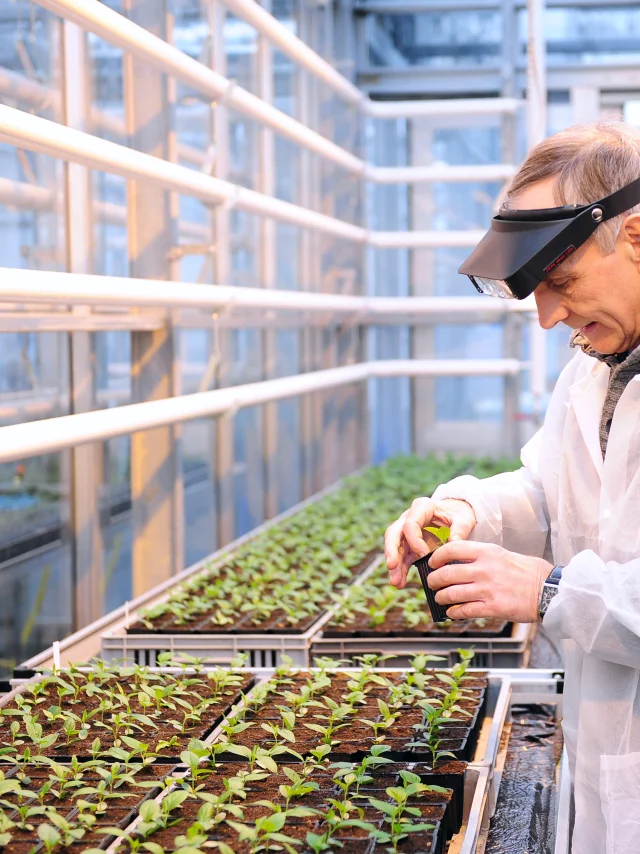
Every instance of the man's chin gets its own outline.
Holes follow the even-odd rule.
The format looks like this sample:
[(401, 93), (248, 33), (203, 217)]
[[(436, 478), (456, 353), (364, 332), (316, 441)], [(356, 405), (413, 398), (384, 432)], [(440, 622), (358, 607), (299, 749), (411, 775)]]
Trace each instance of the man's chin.
[(611, 355), (623, 352), (627, 349), (625, 342), (619, 333), (597, 324), (596, 328), (592, 330), (582, 332), (592, 348), (602, 355)]

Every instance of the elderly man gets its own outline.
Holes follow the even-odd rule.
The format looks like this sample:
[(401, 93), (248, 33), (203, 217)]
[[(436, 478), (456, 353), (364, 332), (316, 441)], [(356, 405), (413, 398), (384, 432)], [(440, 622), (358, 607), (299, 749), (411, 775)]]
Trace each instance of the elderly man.
[(542, 428), (522, 450), (522, 469), (481, 481), (466, 475), (439, 487), (432, 499), (420, 498), (386, 531), (385, 548), (391, 584), (403, 587), (411, 564), (428, 552), (422, 534), (424, 526), (435, 523), (451, 526), (451, 542), (434, 553), (430, 583), (451, 618), (500, 617), (515, 621), (543, 621), (548, 634), (565, 641), (564, 733), (574, 782), (576, 814), (572, 854), (639, 854), (640, 842), (640, 212), (640, 136), (622, 123), (575, 127), (552, 136), (533, 149), (508, 190), (506, 201), (486, 236), (462, 267), (479, 290), (495, 295), (522, 298), (533, 291), (543, 329), (563, 323), (572, 329), (571, 342), (577, 352), (557, 381)]

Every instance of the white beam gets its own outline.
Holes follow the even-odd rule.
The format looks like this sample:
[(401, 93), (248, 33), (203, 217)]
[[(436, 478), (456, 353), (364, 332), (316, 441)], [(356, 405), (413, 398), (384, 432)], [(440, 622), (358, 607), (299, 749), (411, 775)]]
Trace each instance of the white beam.
[(369, 116), (383, 119), (400, 118), (489, 115), (515, 112), (523, 103), (519, 98), (503, 98), (437, 99), (427, 99), (403, 101), (382, 101), (366, 100), (366, 111)]
[(199, 418), (234, 414), (238, 409), (364, 381), (376, 377), (407, 376), (504, 376), (518, 373), (524, 366), (518, 361), (502, 359), (486, 360), (393, 360), (362, 363), (289, 377), (159, 400), (9, 426), (0, 428), (0, 462), (8, 462), (170, 424), (175, 424)]
[(364, 162), (352, 154), (213, 70), (96, 0), (38, 0), (39, 5), (62, 17), (75, 23), (181, 81), (211, 100), (224, 100), (227, 105), (248, 117), (270, 127), (276, 132), (357, 174), (364, 172)]
[(259, 33), (264, 36), (275, 46), (299, 65), (313, 74), (327, 85), (346, 102), (356, 107), (362, 107), (362, 103), (367, 97), (353, 84), (266, 10), (253, 0), (223, 0), (224, 4), (234, 15), (248, 23)]
[(367, 171), (367, 179), (378, 184), (392, 184), (405, 183), (410, 184), (434, 182), (446, 182), (450, 183), (502, 181), (507, 180), (513, 176), (517, 170), (516, 165), (506, 164), (484, 165), (449, 165), (442, 163), (437, 163), (427, 166), (369, 167)]
[(440, 248), (463, 247), (475, 247), (485, 234), (485, 230), (451, 231), (396, 231), (385, 232), (381, 231), (369, 233), (369, 244), (379, 248)]
[(0, 303), (52, 305), (73, 305), (149, 307), (219, 311), (233, 308), (280, 311), (298, 311), (322, 313), (340, 313), (357, 315), (358, 322), (380, 322), (396, 316), (401, 318), (462, 313), (503, 314), (508, 311), (535, 311), (535, 304), (531, 298), (525, 301), (486, 299), (479, 297), (366, 297), (287, 290), (181, 283), (156, 280), (7, 268), (0, 268)]
[(126, 177), (149, 182), (157, 186), (193, 197), (207, 204), (227, 203), (255, 214), (265, 215), (303, 227), (312, 228), (347, 239), (366, 242), (367, 230), (345, 222), (257, 192), (191, 169), (126, 147), (24, 112), (0, 104), (0, 139), (15, 145)]

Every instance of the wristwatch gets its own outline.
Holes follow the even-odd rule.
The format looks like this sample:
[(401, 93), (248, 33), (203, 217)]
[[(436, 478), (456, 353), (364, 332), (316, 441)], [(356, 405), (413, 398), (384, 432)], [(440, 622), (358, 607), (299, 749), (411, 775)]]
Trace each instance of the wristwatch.
[(546, 579), (543, 585), (540, 596), (538, 609), (539, 619), (543, 619), (553, 599), (557, 595), (559, 588), (559, 584), (562, 577), (563, 566), (555, 566), (552, 571)]

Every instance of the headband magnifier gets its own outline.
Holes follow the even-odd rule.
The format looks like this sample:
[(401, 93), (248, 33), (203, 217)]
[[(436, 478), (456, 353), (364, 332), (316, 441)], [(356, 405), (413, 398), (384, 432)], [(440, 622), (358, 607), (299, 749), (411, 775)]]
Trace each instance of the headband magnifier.
[(503, 207), (492, 220), (490, 229), (459, 269), (459, 273), (467, 275), (479, 293), (502, 298), (522, 300), (529, 296), (549, 274), (586, 242), (600, 224), (629, 210), (640, 203), (640, 177), (623, 188), (594, 203), (535, 210), (512, 210)]

